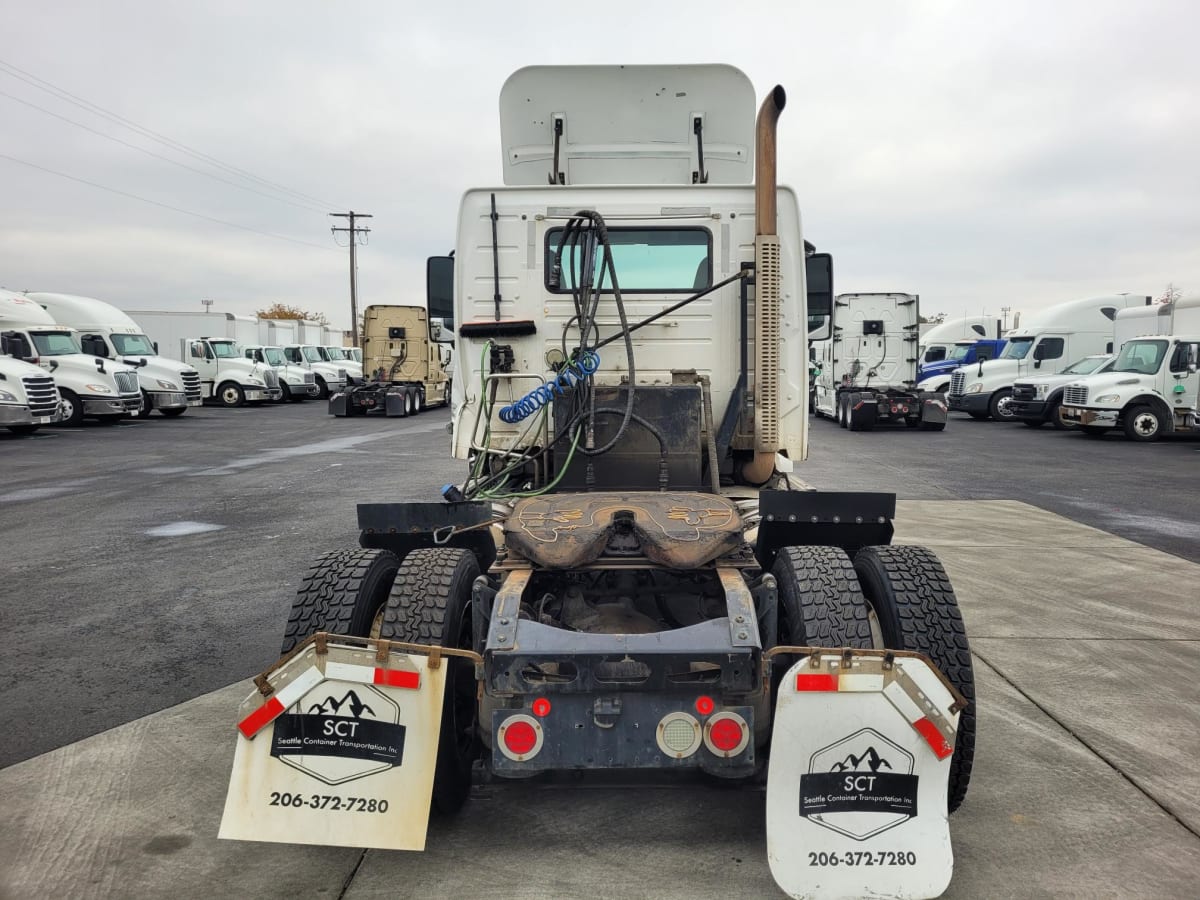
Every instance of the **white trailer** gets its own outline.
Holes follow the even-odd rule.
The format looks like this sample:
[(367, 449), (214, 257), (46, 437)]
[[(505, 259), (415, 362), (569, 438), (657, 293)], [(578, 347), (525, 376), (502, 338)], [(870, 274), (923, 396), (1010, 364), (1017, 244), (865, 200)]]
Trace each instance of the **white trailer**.
[(263, 345), (280, 347), (298, 342), (298, 325), (296, 320), (280, 319), (260, 319), (258, 321), (258, 343)]
[(245, 403), (279, 399), (282, 395), (277, 373), (271, 366), (245, 359), (241, 347), (245, 344), (258, 344), (258, 323), (253, 317), (239, 316), (230, 313), (159, 311), (129, 311), (128, 315), (140, 322), (160, 353), (194, 367), (200, 374), (203, 398), (214, 400), (227, 407), (241, 406)]
[(1148, 295), (1123, 293), (1063, 302), (1033, 314), (1005, 335), (1007, 343), (1000, 357), (956, 370), (952, 375), (948, 401), (951, 410), (964, 412), (977, 419), (1014, 420), (1014, 412), (1009, 406), (1015, 382), (1032, 375), (1056, 373), (1085, 356), (1114, 353), (1114, 321), (1120, 310), (1147, 305), (1151, 302)]
[(7, 353), (23, 361), (40, 367), (52, 376), (59, 391), (64, 424), (79, 425), (85, 417), (107, 424), (114, 424), (123, 418), (138, 415), (143, 401), (136, 370), (100, 356), (83, 354), (77, 331), (59, 324), (40, 304), (24, 295), (0, 290), (0, 334), (4, 339)]
[(202, 405), (203, 397), (199, 372), (192, 366), (157, 354), (152, 341), (145, 335), (142, 326), (116, 307), (104, 301), (93, 298), (57, 293), (29, 292), (28, 296), (48, 311), (58, 323), (77, 329), (83, 352), (119, 361), (136, 369), (143, 398), (143, 415), (156, 409), (169, 418), (181, 415), (190, 407)]
[(1155, 314), (1134, 320), (1147, 327), (1142, 335), (1128, 339), (1122, 345), (1112, 366), (1103, 373), (1071, 382), (1065, 387), (1062, 414), (1065, 421), (1077, 424), (1086, 435), (1095, 437), (1115, 428), (1121, 429), (1131, 441), (1154, 442), (1165, 434), (1200, 431), (1200, 374), (1196, 371), (1200, 357), (1200, 296), (1194, 295), (1152, 308)]

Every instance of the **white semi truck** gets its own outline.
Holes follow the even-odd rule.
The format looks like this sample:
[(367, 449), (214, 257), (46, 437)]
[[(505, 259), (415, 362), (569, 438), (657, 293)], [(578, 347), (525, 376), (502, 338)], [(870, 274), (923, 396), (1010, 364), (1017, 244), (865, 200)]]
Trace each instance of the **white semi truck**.
[[(782, 86), (769, 91), (755, 119), (754, 86), (732, 66), (627, 66), (530, 67), (512, 75), (500, 95), (503, 185), (468, 189), (461, 199), (455, 254), (427, 262), (428, 315), (452, 318), (457, 336), (451, 443), (464, 480), (443, 490), (447, 502), (385, 501), (359, 505), (360, 546), (324, 552), (304, 576), (282, 636), (284, 659), (261, 676), (238, 716), (237, 749), (220, 835), (227, 838), (424, 848), (430, 805), (447, 815), (468, 803), (473, 775), (518, 783), (543, 774), (624, 771), (672, 784), (702, 772), (753, 790), (766, 772), (766, 859), (788, 896), (939, 896), (950, 883), (952, 864), (947, 816), (966, 796), (974, 752), (975, 695), (970, 647), (949, 579), (931, 550), (891, 544), (895, 495), (790, 490), (787, 473), (807, 457), (807, 314), (830, 314), (833, 270), (828, 254), (806, 255), (796, 195), (776, 183), (776, 122), (787, 100)], [(362, 828), (322, 802), (301, 825), (290, 809), (272, 807), (269, 792), (322, 790), (359, 775), (375, 814)], [(301, 744), (325, 725), (360, 728), (357, 743), (342, 741), (332, 768)], [(348, 695), (361, 723), (329, 718)], [(895, 864), (837, 866), (844, 859), (889, 859)]]
[(200, 374), (203, 399), (215, 401), (226, 407), (239, 407), (246, 403), (280, 399), (282, 395), (278, 375), (271, 366), (246, 359), (240, 347), (258, 343), (258, 324), (254, 318), (226, 313), (199, 313), (168, 311), (131, 311), (127, 314), (139, 321), (161, 353), (195, 368)]
[(51, 375), (59, 391), (63, 424), (78, 425), (87, 417), (105, 424), (114, 424), (123, 418), (138, 415), (143, 403), (137, 372), (132, 368), (101, 356), (83, 354), (77, 331), (59, 324), (40, 304), (24, 295), (0, 290), (0, 333), (11, 356), (40, 367)]
[(999, 338), (1000, 324), (994, 317), (980, 316), (970, 316), (948, 319), (935, 325), (919, 337), (918, 350), (918, 367), (940, 362), (948, 358), (957, 344), (964, 341), (974, 341), (987, 338)]
[(959, 369), (952, 374), (948, 402), (951, 410), (964, 412), (977, 419), (1015, 420), (1009, 404), (1015, 382), (1033, 375), (1057, 373), (1083, 356), (1114, 353), (1113, 323), (1119, 310), (1150, 304), (1150, 296), (1123, 293), (1112, 295), (1066, 301), (1027, 316), (1020, 324), (1005, 335), (1007, 344), (999, 357)]
[(182, 415), (188, 408), (201, 406), (203, 401), (200, 374), (194, 367), (160, 355), (139, 324), (115, 306), (98, 299), (58, 293), (30, 292), (28, 296), (48, 311), (58, 323), (75, 329), (79, 332), (81, 347), (85, 353), (118, 361), (136, 369), (143, 397), (143, 416), (155, 409), (168, 418)]
[(831, 338), (813, 343), (820, 372), (815, 378), (814, 413), (834, 419), (841, 426), (856, 431), (869, 431), (878, 423), (900, 423), (930, 431), (945, 430), (947, 410), (944, 394), (917, 390), (917, 345), (919, 321), (919, 296), (905, 293), (861, 293), (837, 295), (833, 306)]
[(1087, 436), (1099, 436), (1114, 428), (1120, 428), (1130, 440), (1145, 442), (1157, 441), (1165, 434), (1200, 431), (1200, 375), (1197, 370), (1200, 359), (1200, 296), (1194, 295), (1156, 306), (1153, 324), (1142, 336), (1131, 338), (1123, 343), (1112, 366), (1102, 373), (1071, 382), (1064, 389), (1062, 416), (1066, 421), (1077, 424)]
[(62, 411), (59, 393), (53, 379), (41, 368), (13, 357), (9, 354), (7, 337), (0, 333), (0, 426), (16, 434), (32, 434), (44, 425), (49, 425), (62, 421)]
[(277, 346), (253, 344), (242, 348), (243, 354), (249, 360), (271, 366), (278, 375), (281, 393), (280, 402), (295, 402), (317, 397), (319, 393), (313, 372), (300, 365), (289, 363), (282, 347)]

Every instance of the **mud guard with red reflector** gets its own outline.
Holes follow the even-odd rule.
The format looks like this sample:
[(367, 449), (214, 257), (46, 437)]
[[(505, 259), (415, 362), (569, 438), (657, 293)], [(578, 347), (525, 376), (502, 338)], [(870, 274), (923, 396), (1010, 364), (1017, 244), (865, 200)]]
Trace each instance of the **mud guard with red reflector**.
[(924, 656), (882, 651), (812, 651), (783, 677), (776, 704), (767, 786), (767, 834), (769, 866), (777, 883), (792, 898), (847, 898), (854, 897), (927, 898), (940, 896), (951, 882), (953, 862), (947, 811), (948, 779), (960, 709), (966, 704)]
[(424, 850), (438, 744), (444, 688), (445, 660), (396, 649), (388, 642), (320, 635), (256, 681), (271, 692), (255, 691), (240, 707), (232, 775), (219, 834), (219, 838), (287, 843), (416, 850)]

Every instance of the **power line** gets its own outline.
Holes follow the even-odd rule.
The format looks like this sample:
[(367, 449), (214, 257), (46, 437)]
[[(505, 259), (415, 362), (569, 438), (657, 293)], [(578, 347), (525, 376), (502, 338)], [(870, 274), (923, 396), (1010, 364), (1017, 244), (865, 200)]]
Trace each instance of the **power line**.
[(53, 84), (13, 64), (0, 59), (0, 71), (31, 85), (58, 98), (125, 127), (168, 147), (225, 170), (242, 178), (258, 182), (277, 191), (327, 207), (336, 205), (268, 180), (214, 157), (152, 130)]
[(213, 173), (200, 169), (103, 132), (4, 91), (0, 91), (0, 95), (94, 134), (171, 164), (231, 186), (272, 200), (323, 214), (323, 209), (308, 204), (295, 202), (284, 197), (278, 197), (223, 178)]
[(155, 206), (173, 211), (218, 224), (308, 247), (331, 251), (329, 247), (278, 234), (257, 229), (157, 201), (61, 172), (30, 162), (0, 153), (0, 158), (34, 169)]

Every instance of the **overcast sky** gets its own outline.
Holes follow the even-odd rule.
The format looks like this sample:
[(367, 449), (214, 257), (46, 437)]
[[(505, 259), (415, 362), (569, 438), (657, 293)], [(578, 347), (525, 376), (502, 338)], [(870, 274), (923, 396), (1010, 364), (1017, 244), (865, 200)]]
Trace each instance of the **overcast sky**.
[[(348, 328), (348, 254), (333, 243), (326, 212), (351, 208), (372, 213), (370, 244), (359, 254), (360, 303), (422, 301), (425, 257), (452, 247), (458, 199), (465, 187), (501, 183), (497, 96), (508, 73), (528, 64), (724, 62), (745, 70), (760, 97), (777, 82), (790, 93), (781, 125), (780, 178), (798, 191), (808, 239), (835, 255), (838, 291), (893, 290), (920, 293), (925, 313), (996, 314), (1002, 305), (1027, 311), (1073, 297), (1121, 291), (1161, 294), (1167, 282), (1200, 293), (1200, 76), (1195, 62), (1200, 6), (1192, 2), (897, 2), (678, 3), (312, 2), (0, 1), (1, 154), (183, 210), (303, 242), (295, 244), (141, 202), (0, 158), (0, 286), (96, 295), (126, 308), (200, 309), (200, 299), (214, 299), (214, 309), (245, 313), (278, 300), (325, 312), (334, 323)], [(15, 77), (12, 66), (182, 144), (301, 195), (284, 194), (165, 147)], [(262, 192), (240, 190), (97, 136), (10, 97)]]

